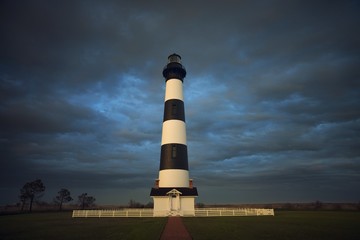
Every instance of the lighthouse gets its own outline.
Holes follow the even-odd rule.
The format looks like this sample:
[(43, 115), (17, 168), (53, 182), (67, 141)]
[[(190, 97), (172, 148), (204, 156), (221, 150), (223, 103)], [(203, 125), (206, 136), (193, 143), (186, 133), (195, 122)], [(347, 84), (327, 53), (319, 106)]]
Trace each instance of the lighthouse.
[(155, 181), (155, 185), (151, 190), (150, 196), (154, 199), (154, 216), (168, 216), (175, 215), (186, 216), (195, 214), (195, 199), (198, 195), (196, 187), (193, 187), (193, 183), (189, 176), (188, 154), (187, 150), (185, 112), (183, 90), (183, 82), (187, 72), (181, 63), (181, 58), (178, 54), (173, 54), (168, 57), (168, 62), (162, 71), (166, 86), (165, 90), (164, 109), (162, 128), (161, 150), (160, 159), (159, 177)]

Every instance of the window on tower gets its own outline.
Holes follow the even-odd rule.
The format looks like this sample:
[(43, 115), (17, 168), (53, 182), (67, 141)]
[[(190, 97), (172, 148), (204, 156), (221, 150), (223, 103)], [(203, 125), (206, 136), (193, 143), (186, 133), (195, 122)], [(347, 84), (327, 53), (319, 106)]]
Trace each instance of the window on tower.
[(176, 104), (172, 104), (172, 108), (171, 111), (172, 115), (176, 115), (177, 111), (177, 105)]
[(177, 154), (176, 152), (177, 148), (176, 150), (176, 145), (173, 145), (172, 148), (172, 156), (171, 154), (172, 159), (175, 159)]

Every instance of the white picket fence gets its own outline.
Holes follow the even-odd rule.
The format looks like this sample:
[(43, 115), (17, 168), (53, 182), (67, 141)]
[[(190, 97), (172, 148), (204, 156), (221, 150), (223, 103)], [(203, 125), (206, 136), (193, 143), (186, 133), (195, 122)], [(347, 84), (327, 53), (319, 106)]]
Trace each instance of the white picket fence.
[(153, 217), (153, 209), (123, 209), (121, 210), (73, 210), (72, 216), (73, 218), (78, 217), (83, 217), (87, 218), (88, 217), (121, 217)]
[[(191, 214), (184, 216), (189, 216), (191, 215), (197, 217), (211, 217), (232, 216), (274, 216), (274, 209), (264, 209), (248, 208), (244, 209), (226, 208), (203, 208), (201, 209), (195, 209), (195, 215)], [(153, 217), (153, 209), (123, 209), (121, 210), (73, 210), (72, 217), (74, 218), (83, 217), (88, 218), (95, 217), (99, 218), (104, 217)]]
[(244, 209), (240, 208), (236, 209), (226, 208), (215, 208), (209, 209), (203, 208), (205, 209), (195, 209), (195, 216), (198, 217), (211, 217), (232, 216), (274, 216), (274, 210), (272, 209), (264, 209), (248, 208)]

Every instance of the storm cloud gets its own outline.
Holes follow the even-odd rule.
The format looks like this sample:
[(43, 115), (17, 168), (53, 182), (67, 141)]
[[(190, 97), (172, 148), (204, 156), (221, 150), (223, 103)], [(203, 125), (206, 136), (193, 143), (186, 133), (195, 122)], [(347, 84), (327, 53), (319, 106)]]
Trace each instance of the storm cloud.
[(45, 198), (51, 199), (60, 188), (68, 188), (75, 197), (85, 192), (95, 196), (99, 204), (123, 204), (132, 199), (146, 203), (154, 181), (158, 176), (165, 83), (161, 73), (169, 54), (180, 54), (188, 74), (184, 81), (185, 106), (190, 174), (199, 190), (198, 202), (221, 203), (309, 201), (358, 201), (360, 182), (360, 60), (359, 1), (225, 1), (220, 3), (213, 1), (170, 2), (126, 1), (0, 1), (0, 129), (1, 167), (0, 188), (4, 194), (0, 204), (16, 203), (19, 190), (25, 182), (41, 178), (47, 188)]

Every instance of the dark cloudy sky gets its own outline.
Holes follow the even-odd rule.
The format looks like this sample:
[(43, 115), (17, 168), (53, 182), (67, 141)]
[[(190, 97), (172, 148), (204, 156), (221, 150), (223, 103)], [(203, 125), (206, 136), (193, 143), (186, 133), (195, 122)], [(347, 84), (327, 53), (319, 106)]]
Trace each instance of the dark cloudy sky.
[(19, 189), (27, 182), (40, 178), (47, 187), (44, 200), (51, 200), (61, 188), (68, 188), (75, 199), (84, 191), (96, 197), (98, 204), (126, 204), (131, 199), (145, 203), (151, 200), (149, 194), (155, 180), (158, 176), (165, 82), (161, 74), (169, 54), (176, 52), (181, 55), (187, 71), (184, 87), (190, 173), (199, 191), (198, 203), (253, 203), (323, 201), (359, 202), (360, 195), (360, 1), (95, 1), (0, 1), (0, 139), (1, 161), (0, 180), (1, 204), (18, 202)]

